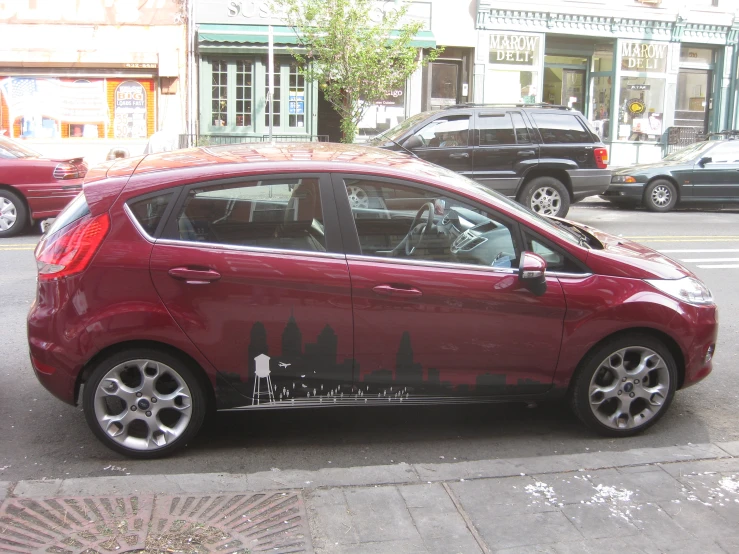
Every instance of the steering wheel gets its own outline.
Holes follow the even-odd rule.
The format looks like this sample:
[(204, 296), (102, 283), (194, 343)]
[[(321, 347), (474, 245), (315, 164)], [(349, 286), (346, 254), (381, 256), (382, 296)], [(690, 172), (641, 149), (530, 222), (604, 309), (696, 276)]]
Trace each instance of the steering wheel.
[[(405, 246), (405, 254), (410, 257), (414, 252), (416, 248), (420, 247), (424, 235), (428, 233), (432, 228), (434, 222), (433, 217), (435, 210), (433, 202), (428, 202), (419, 209), (414, 218), (409, 231), (404, 240)], [(416, 234), (416, 229), (421, 221), (421, 216), (426, 212), (428, 212), (428, 219), (424, 227), (421, 228), (420, 233), (418, 233), (418, 243), (413, 245), (413, 239)]]

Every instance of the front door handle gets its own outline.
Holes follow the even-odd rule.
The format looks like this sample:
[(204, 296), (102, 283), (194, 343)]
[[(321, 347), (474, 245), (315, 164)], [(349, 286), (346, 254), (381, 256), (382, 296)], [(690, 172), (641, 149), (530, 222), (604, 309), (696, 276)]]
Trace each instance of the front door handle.
[(208, 284), (221, 278), (221, 274), (214, 270), (206, 270), (194, 269), (186, 267), (176, 267), (169, 269), (168, 274), (173, 278), (179, 280), (183, 280), (188, 284)]
[(518, 154), (520, 156), (532, 156), (536, 154), (537, 153), (533, 150), (522, 150), (524, 151), (519, 151)]
[(454, 153), (449, 156), (452, 159), (460, 159), (469, 158), (469, 153), (465, 153)]
[(374, 292), (380, 295), (399, 297), (418, 297), (422, 296), (422, 292), (420, 290), (413, 288), (401, 288), (390, 285), (378, 285), (373, 288)]

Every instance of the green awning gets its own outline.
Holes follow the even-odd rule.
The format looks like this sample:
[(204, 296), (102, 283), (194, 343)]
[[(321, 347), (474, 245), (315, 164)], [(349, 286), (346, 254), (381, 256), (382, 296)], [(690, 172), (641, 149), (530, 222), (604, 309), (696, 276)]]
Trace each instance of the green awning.
[[(268, 26), (260, 25), (200, 24), (198, 34), (198, 41), (200, 45), (217, 43), (226, 44), (268, 44)], [(300, 45), (298, 37), (291, 27), (283, 26), (273, 26), (274, 45)], [(411, 42), (411, 46), (419, 48), (432, 48), (436, 46), (436, 41), (431, 31), (419, 31)], [(390, 36), (397, 35), (395, 30)]]

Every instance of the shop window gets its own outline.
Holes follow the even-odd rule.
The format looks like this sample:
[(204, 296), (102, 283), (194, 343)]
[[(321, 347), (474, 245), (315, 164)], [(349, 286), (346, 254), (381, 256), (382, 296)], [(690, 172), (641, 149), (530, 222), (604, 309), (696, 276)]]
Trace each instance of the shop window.
[[(270, 111), (272, 114), (272, 123), (273, 127), (280, 127), (281, 123), (281, 84), (282, 64), (276, 60), (274, 65), (272, 105), (270, 110), (269, 104), (267, 104), (265, 115), (265, 125), (267, 128), (270, 124)], [(265, 94), (265, 98), (268, 98), (269, 90), (269, 83), (267, 83)], [(266, 79), (269, 79), (268, 74)]]
[(478, 120), (478, 124), (480, 135), (480, 146), (488, 146), (514, 144), (516, 143), (511, 119), (509, 114), (494, 114), (486, 115), (482, 114)]
[(228, 64), (224, 61), (213, 61), (211, 65), (212, 71), (212, 100), (211, 104), (212, 122), (212, 126), (225, 126), (229, 124), (227, 112), (228, 104)]
[(591, 121), (596, 134), (603, 140), (609, 139), (610, 135), (610, 122), (611, 106), (612, 78), (609, 76), (595, 76), (591, 78), (592, 84), (592, 106)]
[(253, 106), (252, 99), (253, 65), (251, 61), (239, 61), (236, 65), (236, 125), (240, 127), (252, 125), (252, 112)]
[[(274, 86), (274, 91), (272, 115), (272, 123), (275, 128), (281, 127), (283, 123), (287, 123), (286, 127), (290, 129), (305, 128), (306, 96), (306, 83), (305, 78), (296, 62), (284, 59), (275, 61)], [(269, 110), (267, 109), (265, 116), (265, 126), (269, 126)], [(265, 96), (269, 90), (267, 85)]]
[(294, 128), (305, 127), (305, 76), (301, 73), (297, 64), (294, 62), (289, 65), (289, 81), (290, 85), (288, 107), (288, 113), (289, 127)]
[(688, 46), (682, 46), (680, 53), (680, 64), (700, 64), (708, 66), (714, 64), (714, 50), (706, 48), (699, 48)]
[(665, 79), (652, 77), (635, 77), (623, 76), (620, 83), (620, 91), (621, 105), (619, 111), (618, 140), (659, 142), (663, 132), (663, 114)]
[(493, 103), (532, 103), (536, 102), (537, 94), (537, 89), (538, 73), (533, 71), (523, 71), (492, 69), (487, 72), (486, 87), (486, 101)]
[(544, 144), (592, 143), (593, 139), (589, 131), (585, 129), (576, 116), (568, 114), (540, 114), (532, 114), (543, 140)]
[(613, 69), (613, 44), (603, 44), (601, 45), (596, 45), (592, 60), (592, 72), (611, 72)]

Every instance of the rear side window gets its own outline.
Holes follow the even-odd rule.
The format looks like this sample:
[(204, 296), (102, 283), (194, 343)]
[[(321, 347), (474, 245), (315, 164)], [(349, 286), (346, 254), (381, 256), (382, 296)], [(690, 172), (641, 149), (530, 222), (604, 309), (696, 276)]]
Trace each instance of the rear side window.
[(46, 234), (50, 236), (65, 227), (89, 214), (90, 212), (84, 193), (80, 193), (57, 217), (49, 228)]
[(148, 235), (154, 236), (164, 214), (166, 208), (174, 193), (170, 192), (161, 195), (150, 197), (129, 203), (129, 208), (140, 225)]
[(571, 114), (541, 113), (534, 113), (532, 116), (538, 127), (544, 143), (549, 144), (588, 143), (593, 143), (593, 137), (576, 116)]
[(507, 145), (516, 143), (511, 117), (507, 114), (481, 114), (478, 119), (478, 123), (480, 134), (480, 146)]
[(529, 130), (521, 114), (517, 112), (513, 112), (511, 115), (513, 122), (515, 130), (516, 137), (518, 144), (529, 144), (532, 142)]

